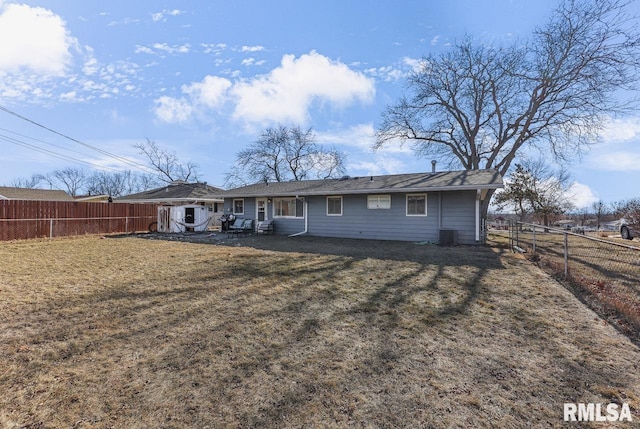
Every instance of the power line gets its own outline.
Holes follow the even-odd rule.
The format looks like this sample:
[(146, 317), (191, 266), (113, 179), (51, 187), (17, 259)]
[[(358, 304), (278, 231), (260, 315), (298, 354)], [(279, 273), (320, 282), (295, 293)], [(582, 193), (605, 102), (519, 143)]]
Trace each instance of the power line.
[(0, 135), (0, 139), (17, 145), (29, 149), (57, 158), (75, 163), (79, 163), (84, 164), (100, 169), (105, 169), (117, 172), (119, 170), (109, 167), (103, 166), (69, 156), (61, 154), (39, 147), (17, 139), (1, 134)]
[[(32, 137), (10, 130), (0, 127), (0, 131), (2, 131), (34, 141), (65, 150), (66, 151), (74, 153), (85, 156), (89, 156), (87, 154), (59, 145), (49, 142)], [(5, 136), (5, 138), (11, 138), (6, 136)], [(19, 141), (17, 138), (14, 140)]]
[[(71, 141), (98, 152), (104, 155), (131, 166), (146, 173), (152, 173), (155, 171), (144, 165), (104, 150), (88, 144), (69, 136), (52, 129), (35, 121), (25, 117), (3, 106), (0, 106), (0, 110), (46, 130)], [(77, 160), (81, 162), (87, 162), (85, 161)], [(46, 151), (53, 153), (52, 151)], [(59, 153), (57, 157), (60, 157)]]

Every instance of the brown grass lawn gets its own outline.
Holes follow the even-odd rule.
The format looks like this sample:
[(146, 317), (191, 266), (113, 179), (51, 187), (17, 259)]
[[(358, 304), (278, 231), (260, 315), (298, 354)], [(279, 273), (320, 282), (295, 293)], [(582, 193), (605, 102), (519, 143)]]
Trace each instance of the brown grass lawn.
[[(533, 252), (533, 234), (527, 230), (518, 233), (520, 247), (527, 249), (526, 256), (555, 277), (566, 281), (602, 314), (611, 313), (616, 314), (623, 329), (640, 333), (640, 251), (608, 242), (637, 247), (638, 242), (610, 238), (606, 241), (590, 240), (580, 235), (568, 235), (568, 278), (564, 277), (564, 235), (556, 233), (545, 233), (538, 231), (536, 235), (536, 253)], [(494, 239), (499, 240), (499, 235), (494, 233)], [(508, 240), (503, 233), (501, 240)]]
[[(563, 402), (629, 403), (635, 420), (621, 427), (633, 427), (640, 419), (640, 349), (587, 308), (561, 286), (525, 260), (499, 248), (446, 248), (405, 243), (271, 237), (233, 239), (212, 244), (126, 238), (82, 238), (0, 243), (0, 427), (50, 428), (391, 427), (562, 427)], [(597, 422), (579, 427), (608, 427)]]

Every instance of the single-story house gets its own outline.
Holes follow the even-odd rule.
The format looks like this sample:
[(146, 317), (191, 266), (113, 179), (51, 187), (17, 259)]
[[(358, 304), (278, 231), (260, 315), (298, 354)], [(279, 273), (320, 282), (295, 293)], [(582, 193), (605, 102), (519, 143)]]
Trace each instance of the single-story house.
[(174, 206), (193, 205), (201, 205), (206, 207), (210, 215), (214, 219), (214, 223), (219, 220), (223, 210), (223, 200), (220, 195), (224, 190), (211, 186), (206, 183), (191, 183), (183, 181), (175, 181), (164, 186), (150, 190), (121, 197), (114, 199), (118, 202), (129, 203), (156, 203), (160, 205)]
[(482, 203), (491, 191), (504, 186), (502, 176), (495, 170), (458, 171), (354, 177), (347, 176), (337, 179), (313, 180), (282, 182), (264, 182), (228, 190), (223, 193), (225, 214), (233, 214), (237, 217), (254, 219), (257, 223), (272, 218), (276, 234), (296, 235), (303, 234), (317, 236), (393, 240), (442, 242), (444, 236), (460, 244), (473, 244), (481, 242), (482, 227), (481, 212)]
[(0, 187), (0, 200), (24, 200), (47, 201), (74, 201), (74, 198), (72, 197), (64, 191), (58, 190), (33, 189), (29, 188), (4, 187)]

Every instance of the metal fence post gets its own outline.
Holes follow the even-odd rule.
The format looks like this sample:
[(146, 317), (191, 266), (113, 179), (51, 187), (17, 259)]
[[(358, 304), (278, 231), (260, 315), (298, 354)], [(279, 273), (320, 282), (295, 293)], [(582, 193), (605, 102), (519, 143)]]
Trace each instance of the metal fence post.
[(568, 276), (568, 233), (564, 231), (564, 274), (565, 280)]
[(54, 238), (53, 237), (53, 223), (54, 219), (52, 217), (50, 220), (50, 239)]
[(534, 255), (536, 252), (536, 228), (534, 225), (532, 229), (533, 230), (532, 243), (532, 251)]

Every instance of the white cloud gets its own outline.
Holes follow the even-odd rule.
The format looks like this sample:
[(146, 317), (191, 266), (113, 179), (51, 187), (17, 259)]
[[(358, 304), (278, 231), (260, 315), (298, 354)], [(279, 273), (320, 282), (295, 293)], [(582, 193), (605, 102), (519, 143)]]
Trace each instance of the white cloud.
[(205, 106), (211, 108), (216, 108), (221, 106), (225, 102), (226, 98), (227, 90), (231, 87), (232, 83), (227, 79), (214, 76), (206, 76), (202, 82), (197, 82), (187, 86), (182, 86), (182, 91), (190, 96), (193, 104)]
[(380, 175), (395, 174), (404, 171), (405, 165), (402, 161), (394, 157), (382, 154), (376, 154), (372, 160), (362, 160), (354, 162), (348, 162), (346, 167), (351, 174), (368, 176), (371, 175)]
[(612, 171), (640, 171), (640, 117), (628, 117), (623, 119), (610, 119), (605, 126), (601, 134), (602, 144), (594, 145), (588, 156), (586, 163), (589, 167), (595, 170)]
[(179, 53), (188, 53), (190, 50), (190, 44), (178, 45), (169, 45), (166, 43), (156, 43), (151, 46), (156, 50), (166, 52), (170, 54)]
[(139, 53), (161, 55), (165, 53), (170, 54), (187, 54), (191, 52), (191, 45), (187, 43), (182, 45), (171, 45), (164, 43), (155, 43), (151, 45), (151, 47), (140, 45), (136, 45), (134, 52)]
[(342, 129), (336, 129), (330, 132), (318, 132), (316, 138), (318, 143), (351, 147), (360, 149), (362, 151), (369, 152), (373, 152), (373, 146), (375, 142), (375, 131), (372, 123), (367, 123), (365, 124), (358, 124)]
[(567, 194), (577, 209), (590, 207), (593, 203), (600, 200), (599, 196), (587, 185), (579, 182), (574, 182), (567, 192)]
[(254, 52), (263, 51), (265, 48), (262, 46), (259, 45), (255, 46), (242, 46), (241, 48), (241, 52)]
[(134, 52), (137, 53), (153, 54), (155, 52), (150, 48), (145, 46), (137, 45), (136, 44), (136, 48)]
[(314, 102), (329, 103), (334, 106), (343, 107), (356, 101), (369, 102), (373, 99), (375, 92), (373, 80), (351, 70), (344, 63), (336, 62), (313, 51), (296, 59), (294, 55), (284, 55), (280, 65), (267, 75), (248, 80), (237, 82), (231, 90), (236, 100), (236, 107), (233, 115), (235, 119), (256, 123), (275, 121), (303, 123), (307, 122), (308, 110)]
[(640, 138), (640, 117), (628, 117), (623, 119), (610, 119), (605, 126), (605, 127), (601, 134), (602, 139), (606, 142), (622, 142)]
[(166, 21), (166, 16), (176, 16), (180, 15), (185, 12), (177, 9), (169, 10), (165, 9), (160, 12), (152, 13), (151, 16), (153, 21)]
[(403, 57), (401, 64), (397, 64), (392, 66), (386, 66), (375, 68), (369, 68), (365, 70), (366, 74), (384, 81), (391, 82), (399, 81), (404, 79), (411, 73), (418, 72), (421, 68), (421, 60), (408, 57)]
[(243, 59), (241, 63), (244, 66), (248, 66), (252, 65), (255, 61), (255, 59), (253, 58), (245, 58), (247, 59)]
[(91, 57), (86, 61), (85, 62), (83, 67), (83, 71), (86, 75), (90, 76), (96, 74), (99, 70), (97, 58)]
[(227, 99), (227, 92), (232, 84), (229, 80), (215, 76), (207, 76), (200, 82), (195, 82), (189, 85), (183, 85), (181, 89), (183, 94), (187, 95), (188, 97), (175, 98), (167, 96), (162, 96), (155, 100), (155, 106), (154, 111), (157, 117), (161, 120), (168, 123), (183, 123), (191, 120), (194, 114), (202, 113), (205, 108), (215, 109), (221, 107)]
[(163, 96), (155, 100), (154, 112), (158, 118), (167, 123), (176, 123), (185, 122), (190, 119), (193, 109), (191, 105), (184, 99), (177, 99), (166, 96)]
[(211, 44), (201, 43), (200, 46), (205, 49), (202, 51), (206, 54), (212, 53), (219, 54), (227, 48), (227, 45), (223, 43)]
[(601, 153), (592, 157), (589, 163), (592, 168), (601, 170), (614, 171), (640, 171), (640, 151), (633, 152), (629, 151), (624, 151), (608, 152), (604, 151)]
[(332, 60), (313, 51), (297, 59), (292, 55), (284, 56), (280, 65), (268, 74), (248, 79), (238, 79), (234, 81), (219, 77), (208, 76), (201, 82), (196, 82), (182, 87), (182, 93), (189, 97), (176, 98), (162, 97), (156, 100), (156, 111), (160, 119), (169, 122), (182, 122), (188, 120), (192, 114), (201, 114), (203, 108), (219, 108), (223, 103), (230, 102), (234, 105), (232, 117), (248, 125), (275, 122), (292, 122), (303, 125), (307, 120), (309, 110), (314, 103), (341, 108), (345, 107), (357, 101), (368, 102), (372, 100), (375, 93), (373, 80), (350, 69), (344, 64)]
[(4, 5), (0, 3), (0, 70), (16, 71), (27, 69), (42, 75), (63, 76), (72, 59), (71, 49), (77, 46), (77, 40), (71, 36), (62, 18), (48, 9), (20, 4), (8, 4)]

